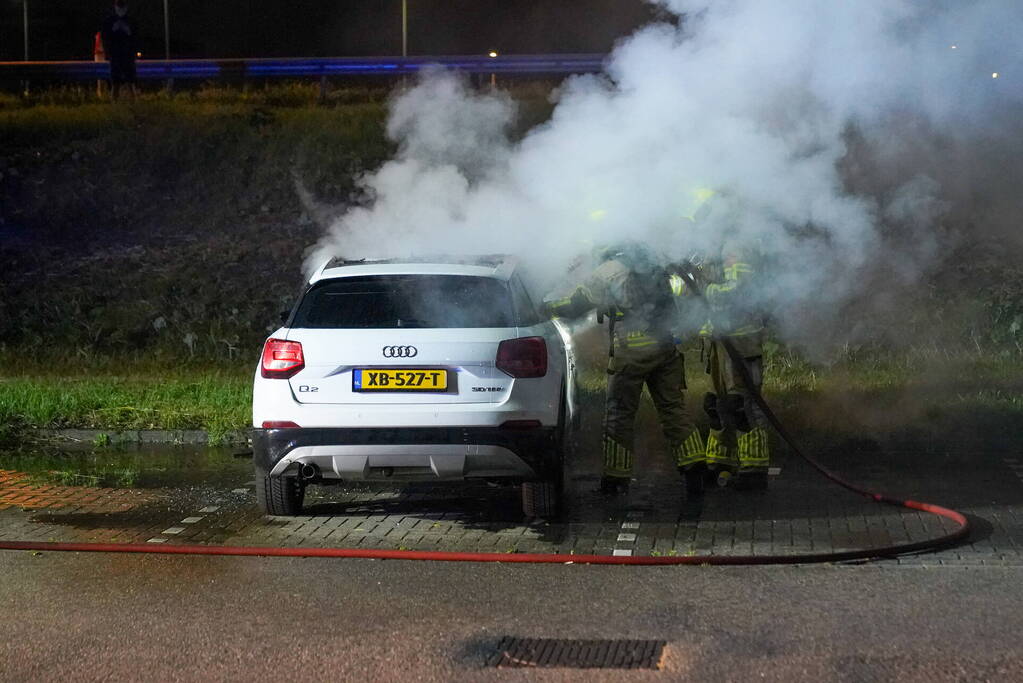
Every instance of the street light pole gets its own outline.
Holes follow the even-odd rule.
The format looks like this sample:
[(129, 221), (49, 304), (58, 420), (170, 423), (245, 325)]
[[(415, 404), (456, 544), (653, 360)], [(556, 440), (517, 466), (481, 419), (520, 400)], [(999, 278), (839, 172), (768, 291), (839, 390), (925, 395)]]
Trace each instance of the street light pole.
[(165, 48), (165, 60), (170, 60), (170, 45), (169, 40), (170, 40), (169, 17), (169, 0), (163, 0), (164, 18), (164, 26)]
[[(28, 0), (22, 0), (23, 10), (23, 25), (24, 47), (23, 58), (25, 62), (29, 61), (29, 34), (28, 11)], [(22, 82), (23, 95), (27, 97), (29, 94), (30, 85), (28, 79)]]
[(28, 0), (23, 0), (23, 21), (24, 43), (24, 61), (29, 61), (29, 38), (28, 15)]
[(407, 0), (402, 0), (402, 57), (408, 57), (407, 48), (408, 15), (407, 12)]

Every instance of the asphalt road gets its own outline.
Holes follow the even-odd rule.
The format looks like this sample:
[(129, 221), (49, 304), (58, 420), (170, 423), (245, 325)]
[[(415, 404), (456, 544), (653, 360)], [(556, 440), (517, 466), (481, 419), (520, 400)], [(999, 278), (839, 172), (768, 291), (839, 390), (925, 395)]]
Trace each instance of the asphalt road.
[[(356, 560), (173, 557), (0, 551), (0, 678), (4, 680), (250, 680), (257, 676), (296, 680), (620, 680), (1023, 680), (1023, 567), (901, 567), (890, 562), (859, 566), (813, 566), (777, 568), (525, 566)], [(663, 671), (485, 669), (484, 661), (502, 635), (527, 637), (667, 639)]]

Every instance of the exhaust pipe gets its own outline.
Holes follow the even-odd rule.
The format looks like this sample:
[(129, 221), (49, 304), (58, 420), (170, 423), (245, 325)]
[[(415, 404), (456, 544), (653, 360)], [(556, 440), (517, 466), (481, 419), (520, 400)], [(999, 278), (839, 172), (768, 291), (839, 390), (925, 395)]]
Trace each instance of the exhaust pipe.
[(303, 463), (299, 469), (299, 475), (302, 480), (308, 481), (319, 478), (320, 474), (320, 470), (317, 465), (309, 463)]

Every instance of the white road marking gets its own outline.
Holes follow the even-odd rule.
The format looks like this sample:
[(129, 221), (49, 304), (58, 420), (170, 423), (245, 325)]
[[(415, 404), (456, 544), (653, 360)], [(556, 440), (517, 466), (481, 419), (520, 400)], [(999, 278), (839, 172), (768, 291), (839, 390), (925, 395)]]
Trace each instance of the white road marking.
[(645, 511), (630, 511), (626, 513), (626, 518), (631, 519), (640, 519), (645, 515)]
[(200, 509), (199, 512), (204, 513), (212, 513), (217, 511), (220, 509), (219, 506), (207, 506)]
[(187, 524), (192, 524), (196, 523), (200, 521), (205, 518), (202, 516), (193, 516), (182, 519), (180, 523)]
[(185, 527), (172, 527), (165, 530), (161, 533), (169, 535), (174, 535), (179, 534), (184, 531), (185, 531)]
[(164, 543), (168, 540), (165, 538), (154, 537), (147, 540), (147, 543)]
[(776, 476), (780, 475), (781, 471), (781, 467), (769, 467), (768, 472), (769, 476)]
[(633, 552), (631, 549), (614, 549), (612, 554), (615, 556), (623, 556), (627, 557), (632, 556)]
[(635, 542), (638, 536), (634, 533), (620, 533), (617, 538), (617, 542)]
[(640, 528), (640, 522), (623, 522), (621, 526), (622, 529), (631, 529), (635, 530)]
[(233, 493), (248, 493), (250, 489), (244, 488), (237, 488), (232, 490)]

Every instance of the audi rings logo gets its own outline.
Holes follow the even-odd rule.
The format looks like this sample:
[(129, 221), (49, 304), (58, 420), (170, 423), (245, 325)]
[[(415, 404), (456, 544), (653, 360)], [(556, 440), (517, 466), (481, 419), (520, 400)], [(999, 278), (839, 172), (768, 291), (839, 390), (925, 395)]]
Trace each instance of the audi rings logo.
[(385, 346), (382, 350), (384, 358), (413, 358), (418, 355), (418, 351), (416, 347), (412, 346)]

